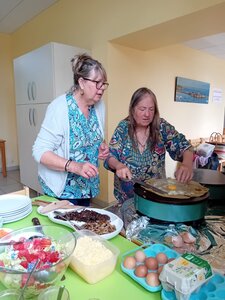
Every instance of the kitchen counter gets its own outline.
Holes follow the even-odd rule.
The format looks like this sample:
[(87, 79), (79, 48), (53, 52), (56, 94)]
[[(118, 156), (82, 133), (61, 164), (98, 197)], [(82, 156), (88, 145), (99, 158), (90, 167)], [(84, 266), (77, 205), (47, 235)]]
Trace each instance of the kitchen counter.
[[(69, 291), (71, 300), (88, 300), (94, 298), (101, 300), (118, 300), (122, 299), (137, 300), (137, 299), (144, 300), (161, 300), (160, 292), (152, 293), (146, 290), (124, 273), (122, 272), (120, 267), (121, 259), (122, 254), (137, 247), (138, 246), (129, 241), (120, 235), (119, 235), (108, 241), (111, 242), (120, 249), (120, 255), (117, 264), (116, 268), (113, 273), (101, 281), (97, 283), (92, 285), (85, 282), (85, 281), (69, 268), (67, 270), (65, 274), (65, 280), (61, 282)], [(55, 225), (48, 218), (48, 217), (38, 214), (36, 206), (33, 206), (33, 210), (31, 214), (25, 218), (16, 222), (5, 224), (3, 226), (13, 229), (19, 229), (25, 227), (32, 226), (32, 218), (37, 217), (39, 218), (41, 225)], [(45, 196), (42, 196), (37, 199), (47, 200), (51, 200), (53, 199)], [(0, 283), (0, 290), (5, 289)], [(55, 224), (56, 226), (62, 226), (64, 225)]]

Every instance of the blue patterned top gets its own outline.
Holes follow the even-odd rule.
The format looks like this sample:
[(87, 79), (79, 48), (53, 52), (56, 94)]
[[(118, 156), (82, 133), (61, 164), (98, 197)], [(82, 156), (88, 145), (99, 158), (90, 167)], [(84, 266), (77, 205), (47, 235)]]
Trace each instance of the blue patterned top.
[[(98, 152), (99, 147), (102, 142), (102, 136), (99, 127), (98, 121), (94, 107), (89, 107), (89, 115), (88, 120), (84, 115), (79, 108), (75, 100), (71, 94), (67, 94), (66, 98), (67, 100), (69, 118), (70, 136), (70, 159), (77, 162), (89, 162), (98, 167), (99, 166), (98, 157)], [(73, 173), (68, 173), (65, 188), (60, 198), (63, 199), (82, 199), (95, 197), (99, 192), (99, 176), (88, 179)], [(48, 188), (41, 178), (39, 178), (43, 189), (44, 193), (50, 196), (56, 197), (52, 191)]]
[[(178, 161), (182, 161), (182, 155), (185, 150), (191, 147), (191, 146), (183, 134), (177, 132), (175, 128), (165, 120), (161, 118), (160, 121), (160, 141), (154, 148), (152, 152), (149, 144), (142, 154), (138, 148), (134, 148), (131, 140), (128, 134), (128, 120), (122, 120), (118, 125), (110, 141), (110, 153), (109, 157), (112, 156), (127, 166), (133, 175), (133, 178), (144, 181), (153, 178), (163, 178), (166, 176), (165, 167), (165, 162), (166, 150), (172, 159)], [(132, 182), (126, 182), (119, 179), (115, 173), (114, 180), (114, 195), (118, 201), (122, 203), (126, 200), (134, 196)], [(106, 169), (110, 170), (107, 159), (104, 164)]]

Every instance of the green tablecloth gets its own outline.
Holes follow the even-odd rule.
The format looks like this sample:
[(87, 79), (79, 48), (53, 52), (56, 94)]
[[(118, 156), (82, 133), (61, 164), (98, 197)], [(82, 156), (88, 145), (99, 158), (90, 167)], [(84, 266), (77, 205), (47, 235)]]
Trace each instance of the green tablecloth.
[[(134, 243), (132, 243), (123, 237), (119, 235), (110, 240), (111, 242), (120, 249), (120, 254), (115, 271), (105, 279), (97, 283), (92, 285), (85, 282), (85, 281), (69, 268), (68, 269), (65, 274), (66, 279), (62, 283), (69, 291), (71, 300), (88, 300), (92, 298), (96, 298), (100, 300), (118, 300), (122, 299), (137, 300), (157, 300), (161, 299), (159, 292), (155, 293), (152, 293), (146, 290), (124, 273), (121, 270), (120, 265), (121, 261), (121, 257), (123, 253), (128, 251), (137, 247)], [(33, 210), (31, 214), (25, 218), (16, 222), (12, 223), (5, 224), (4, 226), (12, 229), (19, 229), (25, 227), (32, 226), (32, 218), (38, 217), (42, 225), (52, 225), (53, 223), (48, 218), (37, 213), (37, 208), (33, 206)], [(48, 200), (52, 200), (50, 197), (42, 196), (37, 199)], [(0, 291), (5, 288), (0, 284)]]

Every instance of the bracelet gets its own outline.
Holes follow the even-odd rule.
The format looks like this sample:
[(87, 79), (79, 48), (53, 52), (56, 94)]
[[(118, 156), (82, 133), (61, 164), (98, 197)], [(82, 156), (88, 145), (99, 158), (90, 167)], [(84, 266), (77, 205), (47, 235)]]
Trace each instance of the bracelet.
[(68, 168), (70, 164), (72, 161), (72, 159), (71, 159), (67, 160), (67, 161), (64, 168), (65, 172), (68, 172)]

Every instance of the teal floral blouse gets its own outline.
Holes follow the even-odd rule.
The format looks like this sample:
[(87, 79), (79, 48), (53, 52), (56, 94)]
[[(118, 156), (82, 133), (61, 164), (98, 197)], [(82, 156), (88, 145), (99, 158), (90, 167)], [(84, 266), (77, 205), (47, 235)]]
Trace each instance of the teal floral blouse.
[[(89, 107), (89, 116), (87, 120), (84, 115), (79, 108), (75, 100), (71, 94), (67, 94), (67, 99), (69, 119), (70, 135), (70, 159), (77, 162), (89, 162), (99, 167), (98, 156), (99, 147), (102, 142), (102, 136), (100, 131), (98, 122), (96, 114), (94, 107)], [(68, 173), (65, 188), (60, 198), (63, 199), (86, 199), (94, 197), (99, 193), (99, 176), (94, 177), (89, 179), (77, 175), (73, 173)], [(54, 193), (47, 187), (45, 183), (41, 180), (42, 187), (45, 194), (55, 197)]]
[[(108, 163), (109, 157), (114, 157), (128, 167), (133, 175), (133, 178), (145, 181), (151, 178), (163, 178), (166, 176), (165, 167), (165, 162), (166, 150), (172, 159), (178, 161), (182, 161), (182, 155), (185, 150), (191, 147), (191, 146), (183, 134), (179, 133), (174, 127), (161, 117), (160, 122), (160, 142), (154, 147), (153, 152), (150, 148), (150, 145), (147, 146), (143, 153), (140, 153), (139, 149), (133, 147), (132, 142), (128, 134), (128, 120), (122, 120), (118, 125), (112, 137), (109, 145), (110, 147), (110, 155), (103, 165), (106, 169), (110, 170)], [(122, 203), (126, 200), (133, 197), (134, 195), (132, 182), (126, 182), (119, 179), (115, 173), (114, 178), (114, 195), (119, 202)]]

